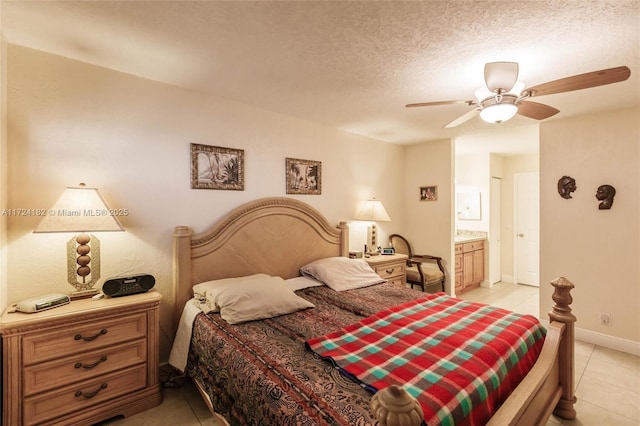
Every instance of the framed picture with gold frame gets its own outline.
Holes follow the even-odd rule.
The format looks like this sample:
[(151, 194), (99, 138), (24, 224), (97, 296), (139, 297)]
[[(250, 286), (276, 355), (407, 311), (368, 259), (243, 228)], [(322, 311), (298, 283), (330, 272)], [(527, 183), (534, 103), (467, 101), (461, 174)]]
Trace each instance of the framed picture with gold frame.
[(322, 177), (322, 165), (320, 161), (308, 160), (293, 158), (285, 158), (286, 176), (286, 194), (301, 194), (320, 195), (322, 187), (321, 179)]
[(244, 150), (199, 144), (191, 143), (191, 188), (196, 189), (244, 190)]

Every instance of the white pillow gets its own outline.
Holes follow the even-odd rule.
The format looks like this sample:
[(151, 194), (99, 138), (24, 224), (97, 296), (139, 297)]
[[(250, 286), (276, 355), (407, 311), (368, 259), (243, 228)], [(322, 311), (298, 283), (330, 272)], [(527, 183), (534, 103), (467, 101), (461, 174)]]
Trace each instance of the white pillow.
[(214, 285), (210, 285), (206, 292), (206, 305), (210, 311), (219, 311), (222, 318), (230, 324), (236, 324), (249, 321), (268, 318), (290, 313), (300, 310), (315, 307), (312, 303), (298, 296), (286, 286), (284, 279), (280, 277), (257, 277), (253, 276), (248, 279), (222, 280)]
[(192, 290), (193, 290), (194, 297), (197, 301), (202, 302), (206, 302), (206, 294), (205, 294), (207, 290), (227, 283), (231, 283), (241, 281), (245, 281), (255, 279), (262, 279), (270, 277), (266, 274), (256, 274), (250, 276), (229, 278), (209, 281), (203, 282), (193, 286)]
[(363, 259), (352, 259), (345, 257), (332, 257), (318, 260), (310, 263), (304, 266), (300, 269), (303, 274), (309, 275), (324, 283), (335, 291), (344, 291), (372, 285), (385, 282)]
[(315, 279), (310, 276), (299, 276), (301, 277), (296, 277), (285, 280), (287, 287), (294, 291), (301, 290), (307, 288), (321, 286), (325, 284)]

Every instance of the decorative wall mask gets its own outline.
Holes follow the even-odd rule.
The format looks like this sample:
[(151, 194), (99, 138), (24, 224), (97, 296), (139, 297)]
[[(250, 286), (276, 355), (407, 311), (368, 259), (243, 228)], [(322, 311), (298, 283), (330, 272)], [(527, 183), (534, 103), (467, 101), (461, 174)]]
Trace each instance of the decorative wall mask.
[(616, 191), (614, 187), (610, 185), (605, 184), (598, 187), (596, 194), (596, 198), (600, 201), (599, 208), (600, 210), (609, 209), (611, 208)]
[(572, 199), (571, 193), (577, 190), (575, 179), (569, 176), (564, 176), (558, 180), (557, 188), (558, 186), (558, 192), (562, 198), (567, 199)]

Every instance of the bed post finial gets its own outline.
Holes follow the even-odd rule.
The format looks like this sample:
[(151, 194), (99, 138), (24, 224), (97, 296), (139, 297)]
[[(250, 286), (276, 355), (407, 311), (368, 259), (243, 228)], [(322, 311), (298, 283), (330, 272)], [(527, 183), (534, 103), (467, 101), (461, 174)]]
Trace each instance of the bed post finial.
[(349, 229), (347, 224), (345, 221), (341, 221), (337, 227), (340, 231), (341, 235), (340, 252), (340, 256), (344, 257), (348, 257), (349, 249)]
[(423, 419), (423, 413), (422, 408), (417, 400), (410, 395), (407, 391), (396, 385), (392, 385), (377, 392), (372, 398), (371, 403), (371, 407), (375, 417), (381, 426), (421, 426)]
[(576, 286), (564, 277), (559, 277), (552, 281), (551, 284), (555, 289), (552, 298), (555, 304), (549, 314), (551, 320), (553, 320), (565, 323), (572, 323), (576, 321), (576, 317), (571, 312), (570, 305), (573, 301), (570, 291)]
[(560, 277), (550, 282), (555, 289), (552, 298), (555, 304), (549, 314), (551, 321), (556, 321), (564, 324), (565, 328), (564, 333), (559, 350), (560, 374), (560, 381), (562, 384), (562, 394), (560, 399), (554, 410), (554, 414), (565, 419), (576, 419), (576, 412), (574, 406), (576, 399), (574, 391), (575, 387), (574, 382), (574, 349), (575, 327), (576, 317), (572, 314), (570, 306), (573, 300), (570, 291), (576, 286), (564, 277)]
[(173, 302), (173, 323), (174, 334), (177, 330), (179, 322), (184, 306), (191, 296), (191, 238), (192, 232), (188, 226), (176, 226), (173, 235), (173, 280), (172, 290)]

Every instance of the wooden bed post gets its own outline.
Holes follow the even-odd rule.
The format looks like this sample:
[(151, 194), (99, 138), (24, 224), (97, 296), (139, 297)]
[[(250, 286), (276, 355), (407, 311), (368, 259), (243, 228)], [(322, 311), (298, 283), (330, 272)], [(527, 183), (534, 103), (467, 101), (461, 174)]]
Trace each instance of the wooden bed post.
[(371, 407), (375, 417), (381, 426), (420, 426), (423, 422), (423, 412), (420, 403), (405, 390), (396, 385), (391, 385), (375, 393), (371, 401)]
[(192, 233), (190, 228), (186, 226), (176, 226), (173, 236), (173, 287), (172, 291), (173, 295), (173, 324), (174, 332), (177, 331), (178, 326), (185, 303), (191, 298), (190, 290), (191, 292), (191, 237)]
[(555, 304), (549, 314), (550, 320), (559, 322), (565, 325), (564, 335), (561, 341), (559, 352), (559, 379), (562, 386), (562, 392), (561, 397), (553, 413), (565, 419), (576, 419), (576, 412), (574, 406), (576, 402), (574, 376), (574, 329), (576, 318), (571, 311), (570, 305), (573, 300), (570, 292), (575, 286), (564, 277), (560, 277), (550, 282), (555, 289), (552, 298)]
[(344, 257), (348, 257), (349, 251), (349, 229), (346, 222), (341, 221), (337, 228), (340, 229), (341, 235), (340, 252), (340, 256)]

